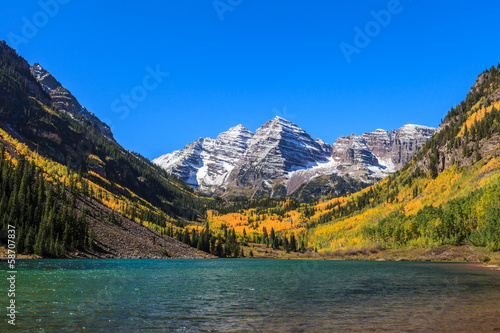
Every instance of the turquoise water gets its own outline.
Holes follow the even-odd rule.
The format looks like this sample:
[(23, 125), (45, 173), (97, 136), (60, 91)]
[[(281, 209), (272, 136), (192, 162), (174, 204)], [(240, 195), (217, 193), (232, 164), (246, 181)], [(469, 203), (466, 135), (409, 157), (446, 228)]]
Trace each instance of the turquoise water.
[[(500, 330), (500, 271), (477, 270), (465, 265), (451, 264), (397, 262), (298, 261), (228, 259), (224, 260), (25, 260), (17, 263), (16, 304), (19, 311), (15, 329), (6, 323), (5, 313), (0, 327), (0, 331), (53, 332), (240, 332), (334, 332), (387, 331), (428, 332), (432, 331), (467, 332)], [(3, 292), (1, 307), (7, 306), (7, 295)], [(4, 292), (7, 288), (7, 282), (2, 278), (1, 287)], [(0, 262), (5, 268), (7, 262)]]

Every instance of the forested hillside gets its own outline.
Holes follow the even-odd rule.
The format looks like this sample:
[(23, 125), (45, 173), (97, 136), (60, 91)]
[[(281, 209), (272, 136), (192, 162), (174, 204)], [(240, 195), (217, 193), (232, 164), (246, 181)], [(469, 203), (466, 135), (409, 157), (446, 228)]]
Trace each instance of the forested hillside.
[[(20, 253), (33, 253), (45, 256), (63, 256), (69, 251), (87, 249), (92, 246), (92, 228), (87, 227), (87, 216), (119, 225), (119, 216), (145, 225), (167, 234), (168, 229), (172, 236), (182, 231), (186, 221), (197, 221), (204, 213), (206, 204), (211, 200), (198, 194), (182, 182), (168, 176), (160, 169), (138, 154), (127, 151), (116, 142), (102, 134), (93, 122), (79, 115), (54, 108), (50, 97), (31, 74), (29, 64), (2, 41), (0, 45), (0, 144), (3, 148), (2, 162), (0, 218), (1, 228), (0, 239), (5, 243), (7, 224), (19, 224), (18, 238)], [(112, 211), (102, 213), (87, 203), (94, 199)]]
[[(187, 185), (167, 176), (163, 171), (138, 154), (127, 151), (117, 143), (101, 134), (95, 126), (79, 115), (62, 112), (51, 107), (50, 96), (47, 95), (29, 72), (29, 65), (11, 49), (3, 44), (0, 48), (2, 52), (0, 59), (0, 126), (20, 141), (26, 143), (30, 149), (84, 175), (107, 189), (114, 191), (119, 189), (112, 184), (117, 184), (128, 189), (174, 217), (177, 216), (190, 219), (196, 218), (201, 212), (205, 202)], [(129, 196), (127, 191), (123, 191), (122, 195)]]
[(270, 230), (283, 240), (293, 234), (307, 249), (328, 250), (376, 244), (394, 248), (407, 246), (430, 247), (447, 244), (456, 245), (469, 244), (488, 248), (495, 251), (500, 249), (500, 66), (484, 71), (479, 77), (464, 101), (450, 110), (436, 134), (425, 144), (413, 160), (400, 171), (377, 184), (352, 195), (313, 204), (300, 203), (292, 200), (282, 201), (243, 201), (223, 211), (211, 212), (208, 218), (212, 225), (230, 225), (254, 241), (268, 243), (263, 236)]

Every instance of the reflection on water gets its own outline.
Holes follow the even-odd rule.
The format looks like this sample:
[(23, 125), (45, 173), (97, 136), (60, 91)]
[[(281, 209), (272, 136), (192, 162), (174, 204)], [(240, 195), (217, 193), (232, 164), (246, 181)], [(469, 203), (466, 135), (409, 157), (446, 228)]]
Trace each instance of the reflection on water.
[[(156, 331), (161, 332), (215, 332), (219, 331), (276, 332), (388, 331), (427, 332), (431, 331), (470, 332), (500, 330), (500, 271), (475, 270), (466, 265), (398, 262), (370, 262), (247, 260), (236, 259), (232, 260), (47, 260), (25, 261), (19, 262), (16, 302), (20, 310), (16, 329), (28, 331), (42, 329), (46, 332), (79, 331), (98, 332)], [(0, 332), (10, 328), (3, 319)], [(3, 297), (1, 306), (7, 306)], [(0, 286), (5, 290), (6, 284)]]

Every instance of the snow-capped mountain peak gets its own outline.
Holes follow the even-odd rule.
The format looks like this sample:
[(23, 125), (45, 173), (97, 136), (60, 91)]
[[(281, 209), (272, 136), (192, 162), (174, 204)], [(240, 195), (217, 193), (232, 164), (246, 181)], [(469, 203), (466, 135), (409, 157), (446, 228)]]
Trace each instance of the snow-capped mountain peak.
[(240, 124), (218, 135), (216, 139), (208, 138), (197, 140), (183, 149), (157, 158), (153, 162), (169, 172), (183, 179), (193, 187), (207, 193), (216, 193), (229, 196), (267, 196), (282, 197), (293, 192), (303, 184), (319, 176), (335, 174), (342, 176), (348, 176), (368, 185), (401, 168), (432, 135), (437, 129), (416, 125), (406, 125), (397, 130), (388, 131), (380, 129), (362, 135), (352, 134), (346, 137), (340, 137), (331, 146), (320, 139), (314, 139), (299, 126), (281, 117), (277, 116), (261, 126), (253, 133)]

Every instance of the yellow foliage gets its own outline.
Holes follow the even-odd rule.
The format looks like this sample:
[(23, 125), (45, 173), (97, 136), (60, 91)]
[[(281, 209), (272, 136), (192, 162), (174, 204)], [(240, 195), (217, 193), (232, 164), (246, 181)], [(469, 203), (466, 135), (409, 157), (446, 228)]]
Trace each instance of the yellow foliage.
[(457, 135), (457, 137), (463, 137), (465, 130), (465, 128), (469, 129), (477, 122), (484, 118), (484, 117), (487, 113), (491, 112), (493, 108), (499, 109), (500, 107), (500, 101), (494, 103), (488, 107), (479, 109), (479, 110), (471, 114), (466, 121)]
[(47, 112), (58, 117), (59, 117), (59, 114), (54, 111), (54, 110), (50, 108), (46, 105), (42, 103), (35, 98), (30, 96), (29, 98), (35, 101), (36, 102)]
[[(332, 211), (336, 205), (343, 206), (352, 200), (356, 201), (357, 197), (370, 190), (369, 188), (347, 197), (337, 198), (318, 203), (314, 205), (303, 204), (296, 210), (288, 212), (282, 217), (271, 213), (257, 214), (255, 209), (243, 210), (237, 213), (221, 215), (214, 211), (207, 212), (208, 219), (212, 227), (220, 227), (223, 223), (234, 229), (239, 233), (243, 231), (262, 234), (262, 226), (269, 231), (273, 228), (283, 235), (292, 232), (306, 234), (307, 246), (317, 248), (323, 251), (341, 248), (356, 247), (370, 244), (369, 240), (364, 239), (361, 231), (366, 226), (375, 224), (388, 216), (391, 212), (399, 211), (407, 215), (413, 215), (426, 206), (438, 206), (456, 198), (466, 196), (472, 191), (495, 181), (500, 182), (500, 158), (490, 156), (479, 163), (468, 169), (454, 165), (441, 173), (435, 179), (427, 178), (419, 178), (413, 181), (411, 185), (399, 186), (399, 192), (396, 200), (391, 203), (383, 203), (373, 207), (369, 207), (351, 216), (341, 218), (306, 229), (306, 223), (315, 222), (323, 215)], [(308, 207), (316, 210), (313, 216), (306, 218), (302, 212)], [(483, 207), (491, 207), (494, 203), (485, 203), (477, 207), (479, 214), (484, 214)], [(387, 179), (376, 185), (387, 191)], [(414, 240), (414, 245), (426, 243), (424, 239)], [(399, 175), (404, 178), (409, 175), (409, 169)], [(249, 219), (258, 217), (258, 222), (248, 223)], [(417, 186), (418, 190), (416, 197), (413, 189)], [(258, 223), (259, 228), (253, 229), (254, 223)], [(287, 202), (280, 202), (281, 206), (287, 205)], [(438, 219), (435, 223), (442, 223)]]
[(97, 156), (93, 154), (89, 154), (88, 156), (89, 158), (94, 160), (98, 162), (100, 164), (104, 164), (104, 162)]
[(111, 185), (111, 183), (106, 179), (101, 176), (95, 172), (91, 170), (91, 171), (87, 172), (90, 174), (95, 177), (100, 179), (102, 181), (109, 185)]
[[(162, 211), (145, 200), (139, 197), (127, 188), (114, 184), (112, 184), (128, 193), (136, 202), (132, 203), (129, 198), (119, 195), (113, 193), (85, 178), (81, 178), (73, 173), (68, 173), (68, 169), (64, 166), (58, 163), (46, 158), (31, 150), (24, 144), (19, 142), (2, 129), (0, 127), (0, 137), (14, 147), (17, 153), (24, 156), (26, 161), (34, 163), (41, 172), (43, 178), (54, 185), (60, 183), (69, 186), (72, 182), (81, 190), (85, 187), (90, 195), (92, 197), (108, 207), (131, 219), (131, 208), (135, 208), (137, 211), (144, 210), (152, 212), (165, 217), (165, 222), (172, 222), (175, 220), (162, 212)], [(91, 170), (89, 174), (93, 175), (108, 184), (110, 182)], [(17, 164), (17, 160), (8, 154), (8, 158), (12, 160), (14, 164)], [(135, 220), (140, 221), (137, 217)]]

